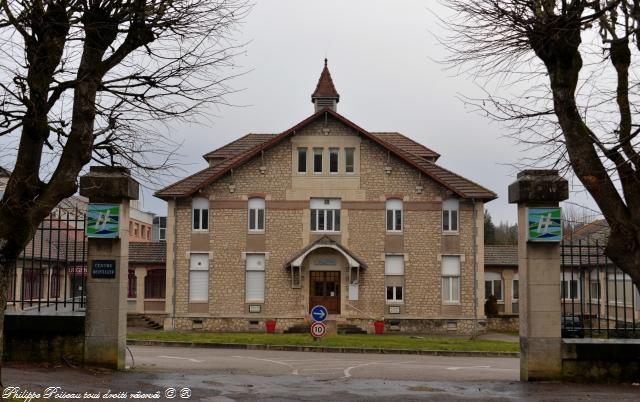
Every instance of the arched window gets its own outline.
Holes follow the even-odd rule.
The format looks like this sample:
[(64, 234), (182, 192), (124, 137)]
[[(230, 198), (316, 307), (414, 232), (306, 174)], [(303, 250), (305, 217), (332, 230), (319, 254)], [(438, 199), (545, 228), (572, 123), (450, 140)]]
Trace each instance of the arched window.
[(402, 232), (403, 210), (403, 204), (402, 200), (396, 199), (390, 199), (386, 201), (386, 225), (387, 231), (396, 232)]
[(264, 231), (265, 225), (265, 200), (262, 198), (250, 198), (248, 202), (248, 225), (249, 231)]

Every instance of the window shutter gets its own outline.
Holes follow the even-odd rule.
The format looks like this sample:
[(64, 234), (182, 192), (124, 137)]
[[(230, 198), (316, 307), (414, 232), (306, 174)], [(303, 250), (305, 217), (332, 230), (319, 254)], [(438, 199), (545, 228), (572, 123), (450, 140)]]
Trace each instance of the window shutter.
[(448, 276), (460, 276), (460, 256), (442, 256), (442, 263), (443, 275)]
[(264, 301), (265, 273), (264, 271), (246, 271), (246, 301)]
[(191, 254), (190, 262), (189, 283), (189, 302), (208, 302), (208, 293), (209, 267), (208, 254)]
[(190, 271), (189, 296), (189, 302), (208, 302), (208, 271)]
[(398, 255), (388, 255), (385, 259), (385, 275), (404, 275), (404, 256)]

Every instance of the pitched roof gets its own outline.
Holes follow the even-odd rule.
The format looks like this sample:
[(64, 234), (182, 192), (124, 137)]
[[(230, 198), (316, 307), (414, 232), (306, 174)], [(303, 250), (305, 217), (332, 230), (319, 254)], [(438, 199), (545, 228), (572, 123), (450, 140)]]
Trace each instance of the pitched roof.
[(166, 264), (166, 242), (129, 242), (129, 263)]
[(250, 133), (222, 147), (203, 155), (203, 158), (207, 160), (214, 158), (218, 158), (227, 159), (249, 150), (254, 147), (258, 146), (277, 135), (278, 134), (260, 134)]
[(437, 160), (440, 156), (440, 154), (409, 138), (398, 132), (369, 132), (373, 135), (383, 141), (387, 142), (408, 152), (426, 159), (433, 159), (433, 161)]
[[(417, 148), (406, 141), (399, 142), (387, 139), (385, 135), (375, 135), (370, 133), (331, 109), (326, 108), (319, 111), (287, 130), (277, 135), (255, 134), (251, 137), (251, 141), (255, 141), (256, 145), (229, 158), (216, 165), (207, 168), (158, 191), (154, 194), (160, 198), (166, 199), (190, 196), (213, 182), (234, 168), (240, 166), (265, 150), (272, 148), (286, 138), (322, 116), (331, 116), (357, 132), (364, 137), (387, 149), (393, 154), (419, 170), (432, 179), (462, 198), (474, 198), (488, 200), (497, 198), (496, 194), (480, 185), (437, 165), (412, 152)], [(422, 154), (427, 152), (423, 150), (417, 151)], [(221, 151), (224, 147), (215, 151)]]
[(485, 266), (518, 266), (518, 256), (517, 245), (484, 245), (484, 262)]
[(321, 73), (317, 86), (312, 96), (312, 101), (317, 98), (325, 97), (336, 98), (339, 102), (339, 95), (335, 87), (330, 73), (327, 64), (327, 60), (325, 57), (325, 62), (323, 70)]
[(569, 240), (576, 241), (582, 240), (589, 241), (599, 241), (604, 244), (605, 244), (610, 231), (609, 225), (605, 219), (598, 219), (584, 225), (564, 235), (564, 238)]

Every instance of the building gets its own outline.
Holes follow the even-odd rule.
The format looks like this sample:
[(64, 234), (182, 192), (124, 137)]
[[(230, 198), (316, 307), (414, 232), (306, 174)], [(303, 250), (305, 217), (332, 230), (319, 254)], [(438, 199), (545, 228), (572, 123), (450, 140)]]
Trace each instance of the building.
[(166, 216), (155, 216), (153, 219), (153, 223), (152, 242), (162, 242), (166, 241), (167, 220)]
[(517, 245), (484, 245), (484, 270), (485, 292), (485, 300), (492, 295), (496, 297), (498, 308), (498, 313), (507, 315), (519, 313), (519, 285)]
[(330, 320), (340, 325), (351, 324), (371, 332), (373, 320), (384, 320), (388, 329), (410, 332), (442, 332), (471, 333), (483, 319), (484, 289), (483, 204), (497, 197), (493, 192), (436, 164), (439, 154), (401, 134), (368, 131), (336, 112), (340, 100), (326, 63), (311, 99), (315, 113), (280, 134), (250, 134), (204, 155), (208, 167), (155, 193), (168, 202), (167, 227), (167, 315), (164, 328), (239, 331), (262, 329), (266, 319), (276, 319), (278, 331), (308, 323), (309, 309), (318, 304), (328, 307)]
[(152, 242), (152, 231), (154, 214), (142, 211), (137, 200), (131, 200), (130, 203), (129, 230), (129, 238), (130, 242)]
[(165, 304), (165, 294), (166, 278), (165, 274), (166, 264), (166, 244), (163, 242), (130, 242), (129, 247), (128, 290), (128, 312), (143, 313), (149, 315), (158, 315), (164, 317), (166, 307)]

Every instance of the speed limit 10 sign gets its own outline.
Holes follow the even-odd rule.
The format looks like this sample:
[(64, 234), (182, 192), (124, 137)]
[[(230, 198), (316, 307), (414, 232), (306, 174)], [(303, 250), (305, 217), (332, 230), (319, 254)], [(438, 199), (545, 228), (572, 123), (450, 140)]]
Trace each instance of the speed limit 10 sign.
[(317, 338), (322, 337), (326, 335), (326, 325), (321, 322), (315, 322), (310, 326), (310, 331), (312, 336)]

